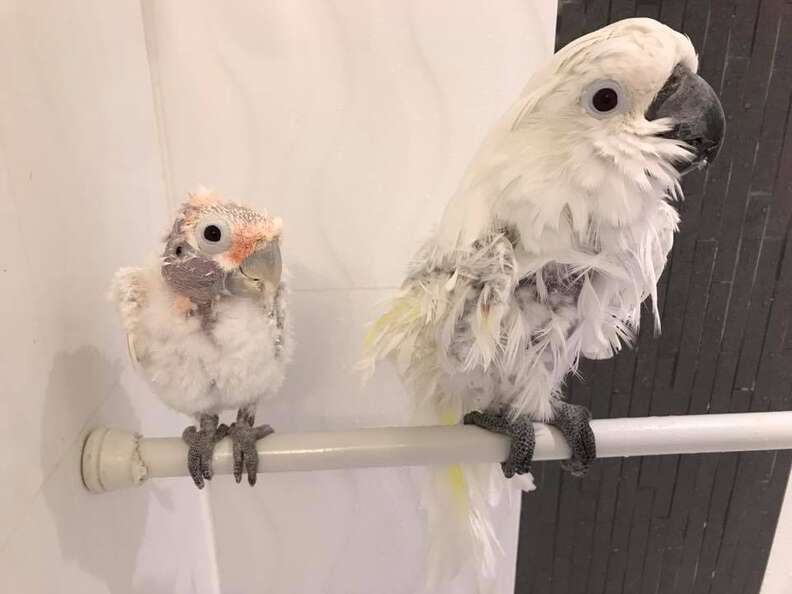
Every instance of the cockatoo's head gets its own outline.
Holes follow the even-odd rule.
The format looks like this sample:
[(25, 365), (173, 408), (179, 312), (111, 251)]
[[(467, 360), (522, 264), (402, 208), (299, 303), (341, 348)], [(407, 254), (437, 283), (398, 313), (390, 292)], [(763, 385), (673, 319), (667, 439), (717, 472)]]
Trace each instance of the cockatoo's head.
[(709, 164), (717, 153), (723, 137), (725, 124), (723, 109), (713, 89), (697, 74), (698, 62), (693, 46), (687, 37), (652, 19), (636, 18), (617, 22), (569, 43), (530, 82), (523, 97), (522, 106), (513, 123), (513, 129), (544, 127), (550, 128), (557, 142), (546, 147), (562, 161), (564, 170), (575, 178), (585, 189), (599, 189), (606, 177), (616, 175), (644, 187), (658, 183), (674, 189), (677, 175)]
[(162, 275), (174, 291), (198, 303), (208, 302), (221, 295), (252, 296), (274, 291), (280, 282), (282, 267), (279, 246), (282, 224), (281, 220), (232, 202), (225, 202), (213, 193), (203, 190), (193, 194), (181, 207), (171, 232), (167, 237), (163, 256)]
[(636, 18), (619, 21), (569, 43), (532, 76), (517, 101), (502, 119), (472, 163), (454, 199), (449, 203), (436, 237), (440, 253), (470, 245), (495, 225), (505, 223), (519, 231), (523, 245), (533, 250), (550, 249), (546, 232), (558, 236), (558, 249), (568, 245), (569, 230), (585, 238), (607, 226), (622, 228), (642, 218), (657, 202), (681, 196), (679, 177), (689, 170), (709, 164), (718, 152), (724, 133), (724, 112), (712, 88), (697, 74), (698, 60), (689, 38), (650, 18)]

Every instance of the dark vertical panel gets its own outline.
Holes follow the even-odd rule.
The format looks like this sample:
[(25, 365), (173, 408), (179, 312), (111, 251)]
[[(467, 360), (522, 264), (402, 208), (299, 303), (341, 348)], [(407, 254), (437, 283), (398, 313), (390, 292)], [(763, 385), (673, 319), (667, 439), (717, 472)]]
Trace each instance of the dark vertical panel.
[[(609, 22), (635, 16), (655, 17), (690, 36), (700, 56), (700, 71), (719, 92), (728, 117), (728, 133), (718, 161), (704, 173), (693, 173), (684, 180), (686, 200), (679, 207), (683, 222), (659, 289), (663, 334), (655, 338), (647, 311), (636, 347), (608, 361), (583, 362), (580, 380), (571, 381), (569, 399), (590, 407), (595, 417), (609, 417), (792, 409), (792, 243), (789, 239), (792, 201), (792, 3), (781, 0), (561, 0), (557, 28), (558, 47)], [(761, 584), (790, 467), (791, 452), (760, 452), (602, 460), (585, 480), (562, 477), (556, 464), (537, 464), (538, 491), (524, 496), (516, 591), (520, 594), (758, 594)]]

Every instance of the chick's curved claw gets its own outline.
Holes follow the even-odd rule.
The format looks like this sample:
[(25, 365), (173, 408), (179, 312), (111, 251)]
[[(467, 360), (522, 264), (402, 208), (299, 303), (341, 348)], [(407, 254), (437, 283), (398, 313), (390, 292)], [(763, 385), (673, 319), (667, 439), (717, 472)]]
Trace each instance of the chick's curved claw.
[(199, 420), (200, 430), (191, 425), (185, 429), (182, 435), (182, 439), (188, 446), (187, 464), (189, 472), (197, 488), (202, 489), (205, 484), (205, 480), (210, 480), (213, 476), (212, 460), (215, 446), (228, 432), (228, 428), (224, 425), (218, 426), (219, 420), (218, 415), (202, 415)]
[(250, 486), (254, 486), (257, 478), (258, 456), (256, 442), (274, 432), (271, 426), (267, 425), (254, 426), (256, 409), (254, 404), (242, 407), (238, 410), (237, 419), (228, 429), (228, 434), (232, 441), (233, 447), (233, 474), (237, 483), (241, 482), (243, 470), (247, 471), (248, 482)]
[(268, 425), (250, 426), (238, 420), (230, 426), (228, 433), (233, 443), (233, 474), (237, 483), (241, 482), (243, 470), (247, 471), (248, 482), (250, 486), (254, 486), (257, 478), (258, 460), (257, 441), (273, 433), (272, 427)]

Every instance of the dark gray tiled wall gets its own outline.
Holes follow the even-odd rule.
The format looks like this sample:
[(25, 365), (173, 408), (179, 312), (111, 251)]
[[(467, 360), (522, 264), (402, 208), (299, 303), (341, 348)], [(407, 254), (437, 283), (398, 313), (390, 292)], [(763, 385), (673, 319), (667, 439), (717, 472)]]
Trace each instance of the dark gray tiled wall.
[[(559, 1), (558, 46), (607, 23), (634, 15), (654, 17), (689, 35), (701, 57), (701, 73), (720, 93), (728, 119), (727, 139), (720, 156), (706, 174), (693, 174), (684, 180), (686, 200), (680, 207), (683, 223), (660, 288), (663, 334), (657, 339), (647, 311), (636, 348), (608, 361), (587, 362), (581, 367), (584, 380), (571, 382), (570, 400), (589, 406), (595, 417), (612, 417), (792, 409), (792, 331), (787, 331), (792, 315), (792, 241), (788, 241), (792, 207), (792, 127), (790, 123), (790, 94), (792, 90), (792, 2), (780, 0)], [(539, 490), (523, 497), (516, 593), (522, 594), (758, 594), (790, 467), (790, 452), (669, 456), (599, 461), (588, 477), (580, 480), (561, 474), (557, 464), (536, 464), (535, 475)]]

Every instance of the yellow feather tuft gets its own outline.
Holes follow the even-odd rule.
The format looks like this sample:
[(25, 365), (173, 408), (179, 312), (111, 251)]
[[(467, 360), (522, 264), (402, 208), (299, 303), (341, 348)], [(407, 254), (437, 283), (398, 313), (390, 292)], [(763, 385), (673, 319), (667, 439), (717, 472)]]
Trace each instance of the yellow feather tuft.
[(408, 325), (420, 319), (421, 315), (420, 303), (414, 298), (408, 294), (394, 300), (392, 307), (385, 313), (380, 316), (371, 326), (364, 338), (364, 348), (366, 352), (372, 351), (379, 340), (385, 335), (396, 327)]
[(444, 425), (456, 425), (459, 421), (459, 416), (456, 412), (449, 408), (446, 408), (441, 411), (439, 415), (440, 423)]
[(469, 504), (467, 493), (467, 486), (466, 481), (462, 467), (458, 464), (454, 464), (447, 467), (449, 482), (455, 503), (460, 511), (467, 511)]

